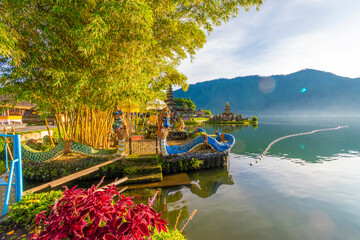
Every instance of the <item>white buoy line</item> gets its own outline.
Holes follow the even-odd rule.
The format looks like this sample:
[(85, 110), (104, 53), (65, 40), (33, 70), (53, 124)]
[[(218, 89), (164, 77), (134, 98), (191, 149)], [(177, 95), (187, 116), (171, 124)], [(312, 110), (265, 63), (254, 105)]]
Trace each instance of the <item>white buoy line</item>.
[[(310, 132), (306, 132), (302, 133), (293, 134), (281, 137), (271, 142), (263, 152), (260, 156), (258, 160), (256, 160), (256, 163), (259, 163), (259, 160), (262, 160), (263, 158), (269, 150), (273, 144), (284, 139), (293, 137), (307, 135), (312, 134), (317, 132), (328, 131), (338, 130), (344, 128), (348, 128), (348, 126), (338, 126), (338, 127), (323, 129), (314, 130)], [(251, 162), (250, 165), (251, 166), (255, 165)]]

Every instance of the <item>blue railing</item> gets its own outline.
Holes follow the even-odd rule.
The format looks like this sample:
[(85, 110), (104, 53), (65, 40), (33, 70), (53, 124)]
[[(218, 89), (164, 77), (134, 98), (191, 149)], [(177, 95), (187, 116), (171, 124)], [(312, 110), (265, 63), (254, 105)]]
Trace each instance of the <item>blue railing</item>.
[[(0, 183), (0, 186), (7, 186), (2, 214), (3, 215), (7, 213), (10, 197), (11, 190), (12, 186), (15, 186), (15, 200), (17, 203), (21, 199), (23, 192), (23, 182), (22, 167), (21, 146), (20, 135), (10, 135), (0, 134), (0, 137), (4, 137), (5, 143), (4, 149), (5, 155), (5, 161), (6, 173), (1, 176), (8, 176), (8, 180), (7, 183)], [(10, 163), (10, 169), (9, 166), (9, 158), (8, 153), (7, 138), (13, 138), (13, 158)], [(15, 183), (13, 183), (13, 178), (15, 175)]]

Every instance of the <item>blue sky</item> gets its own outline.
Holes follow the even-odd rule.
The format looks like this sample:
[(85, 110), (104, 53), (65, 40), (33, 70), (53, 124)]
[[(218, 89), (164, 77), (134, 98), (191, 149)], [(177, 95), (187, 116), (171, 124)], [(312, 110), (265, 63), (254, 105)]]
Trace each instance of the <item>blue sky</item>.
[(203, 48), (199, 50), (192, 63), (188, 60), (184, 61), (178, 69), (188, 77), (188, 83), (191, 84), (223, 77), (228, 78), (250, 75), (260, 75), (267, 76), (275, 74), (288, 74), (306, 68), (316, 69), (330, 72), (347, 77), (360, 77), (360, 0), (265, 0), (259, 12), (254, 9), (248, 12), (241, 11), (237, 18), (223, 25), (212, 32)]

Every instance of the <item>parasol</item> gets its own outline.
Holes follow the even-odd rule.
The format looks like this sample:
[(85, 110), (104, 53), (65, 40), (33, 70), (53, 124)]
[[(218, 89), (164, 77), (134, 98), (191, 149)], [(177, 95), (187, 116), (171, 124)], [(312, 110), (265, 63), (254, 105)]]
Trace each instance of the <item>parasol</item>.
[(153, 100), (148, 102), (147, 105), (146, 109), (149, 110), (160, 110), (167, 106), (165, 102), (161, 100), (160, 100), (157, 98), (156, 98)]
[(135, 113), (140, 112), (140, 105), (134, 102), (129, 99), (123, 101), (118, 104), (118, 108), (122, 109), (124, 112), (128, 113), (130, 131), (130, 135), (132, 131), (131, 128), (131, 113)]

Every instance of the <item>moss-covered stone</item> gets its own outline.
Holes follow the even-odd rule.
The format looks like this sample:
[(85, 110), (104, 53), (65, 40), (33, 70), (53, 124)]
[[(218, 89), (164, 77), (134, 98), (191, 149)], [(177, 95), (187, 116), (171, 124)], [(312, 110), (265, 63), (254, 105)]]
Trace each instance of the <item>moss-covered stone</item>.
[[(59, 160), (47, 162), (36, 162), (27, 160), (23, 160), (23, 175), (26, 180), (30, 181), (38, 181), (45, 182), (54, 180), (77, 172), (91, 167), (101, 163), (108, 160), (106, 159), (85, 158), (87, 159), (81, 159), (77, 161), (73, 162), (63, 161)], [(92, 174), (83, 178), (91, 178), (102, 177), (103, 175), (96, 176)]]
[(162, 167), (158, 165), (148, 166), (150, 165), (142, 165), (140, 166), (129, 166), (124, 168), (124, 174), (127, 175), (135, 175), (133, 174), (139, 175), (154, 174), (163, 172), (162, 171)]
[(158, 182), (162, 181), (163, 178), (162, 173), (156, 173), (158, 174), (141, 175), (137, 175), (129, 176), (129, 178), (126, 183), (130, 184), (143, 183)]
[(142, 164), (155, 164), (157, 161), (159, 157), (158, 155), (154, 154), (131, 154), (133, 155), (129, 155), (126, 159), (126, 163), (129, 164), (141, 165)]

